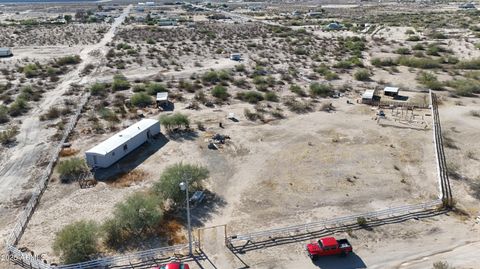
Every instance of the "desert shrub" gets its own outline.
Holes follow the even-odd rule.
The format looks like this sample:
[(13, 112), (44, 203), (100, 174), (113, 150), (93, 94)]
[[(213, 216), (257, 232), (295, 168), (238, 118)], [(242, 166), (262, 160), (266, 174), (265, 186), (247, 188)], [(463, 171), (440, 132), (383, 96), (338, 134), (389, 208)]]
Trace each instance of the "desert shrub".
[(228, 92), (226, 87), (218, 85), (214, 87), (211, 92), (212, 92), (212, 96), (213, 96), (219, 99), (220, 100), (224, 101), (228, 100), (229, 96), (230, 96)]
[(146, 90), (147, 94), (156, 96), (155, 95), (160, 92), (168, 92), (166, 85), (158, 83), (150, 83), (146, 86)]
[(40, 73), (39, 67), (35, 64), (29, 64), (23, 67), (23, 72), (27, 78), (31, 78), (39, 75)]
[(450, 266), (447, 262), (439, 261), (438, 262), (434, 262), (433, 265), (433, 269), (454, 269), (454, 268)]
[(365, 217), (357, 217), (357, 224), (362, 227), (365, 227), (367, 225), (367, 221)]
[(149, 233), (161, 220), (163, 216), (163, 211), (159, 208), (160, 202), (159, 197), (139, 192), (130, 196), (123, 202), (116, 204), (114, 212), (114, 220), (121, 225), (121, 229), (125, 233), (131, 236), (140, 237)]
[(57, 64), (61, 66), (66, 65), (70, 65), (77, 64), (81, 62), (81, 59), (79, 55), (76, 55), (72, 56), (67, 56), (59, 58), (56, 61)]
[(265, 100), (273, 102), (278, 102), (279, 100), (278, 96), (277, 95), (275, 92), (268, 92), (266, 93), (265, 94)]
[(24, 113), (28, 110), (28, 105), (26, 100), (22, 98), (18, 98), (18, 96), (15, 101), (11, 104), (10, 105), (8, 109), (9, 113), (10, 116), (15, 117), (20, 115)]
[(371, 60), (371, 64), (374, 66), (378, 67), (387, 66), (395, 66), (396, 64), (395, 60), (391, 58), (383, 58), (385, 59), (377, 58), (372, 58)]
[(8, 109), (9, 108), (4, 105), (0, 105), (0, 124), (5, 123), (9, 121)]
[(310, 111), (312, 111), (312, 103), (308, 101), (304, 101), (304, 102), (296, 100), (295, 98), (287, 98), (284, 103), (289, 109), (290, 110), (297, 113), (306, 113)]
[(219, 76), (216, 71), (212, 71), (214, 70), (204, 73), (202, 77), (201, 78), (204, 83), (209, 83), (213, 84), (218, 82), (220, 81)]
[(353, 63), (351, 61), (343, 60), (338, 62), (333, 65), (334, 68), (347, 69), (351, 69), (353, 67)]
[(130, 88), (130, 84), (126, 77), (120, 74), (116, 74), (113, 78), (112, 89), (114, 91), (121, 91), (126, 90)]
[(415, 44), (413, 47), (412, 45), (412, 50), (423, 50), (425, 49), (423, 45), (420, 43)]
[(441, 66), (440, 62), (438, 60), (430, 58), (422, 58), (414, 57), (400, 56), (397, 60), (398, 64), (401, 65), (409, 67), (419, 68), (424, 69), (429, 69), (440, 68)]
[(456, 68), (461, 69), (479, 70), (480, 70), (480, 58), (476, 58), (476, 59), (461, 61), (456, 64)]
[(84, 160), (84, 159), (79, 158), (75, 157), (62, 161), (59, 162), (57, 168), (57, 172), (59, 173), (61, 181), (65, 183), (73, 179), (77, 178), (83, 174), (89, 171), (89, 170)]
[(245, 65), (241, 64), (240, 65), (236, 65), (235, 67), (235, 71), (240, 72), (244, 72), (246, 70)]
[(15, 142), (17, 136), (19, 132), (17, 126), (12, 126), (5, 130), (0, 132), (0, 143), (3, 145), (7, 145), (11, 143)]
[(119, 43), (118, 45), (117, 43), (116, 49), (119, 50), (128, 50), (133, 48), (128, 44), (124, 43)]
[(480, 117), (480, 111), (472, 110), (471, 112), (470, 110), (470, 115), (476, 117)]
[(256, 120), (261, 118), (261, 117), (258, 113), (252, 112), (248, 109), (246, 109), (248, 108), (244, 109), (244, 114), (247, 119), (251, 121), (256, 121)]
[(315, 82), (309, 85), (311, 86), (309, 87), (310, 91), (310, 95), (314, 97), (326, 97), (332, 94), (333, 92), (332, 85), (328, 84), (322, 84)]
[(107, 93), (107, 89), (105, 84), (103, 83), (95, 83), (90, 87), (90, 91), (91, 95), (98, 96), (105, 96)]
[(456, 79), (447, 82), (447, 85), (455, 89), (455, 94), (462, 96), (473, 96), (476, 94), (480, 94), (480, 82), (478, 81), (473, 80), (469, 79)]
[(359, 81), (366, 81), (370, 80), (370, 72), (368, 70), (364, 69), (359, 69), (361, 70), (357, 70), (354, 74), (354, 78)]
[(439, 81), (435, 75), (429, 72), (421, 72), (417, 75), (416, 79), (419, 83), (425, 86), (426, 88), (434, 90), (443, 90), (443, 83)]
[(429, 35), (430, 38), (437, 39), (446, 39), (448, 38), (444, 33), (435, 31), (436, 32), (434, 32)]
[(290, 91), (298, 95), (303, 97), (307, 96), (307, 95), (303, 89), (299, 86), (295, 84), (294, 84), (289, 87), (289, 89)]
[(166, 131), (171, 131), (175, 128), (179, 128), (184, 127), (182, 128), (188, 129), (190, 126), (190, 121), (187, 115), (186, 115), (179, 113), (174, 113), (176, 114), (168, 115), (163, 115), (160, 117), (160, 121), (163, 126), (168, 130)]
[(189, 186), (189, 192), (193, 192), (200, 189), (202, 185), (202, 180), (208, 178), (209, 172), (207, 168), (201, 166), (189, 164), (178, 163), (169, 166), (162, 172), (159, 181), (155, 182), (152, 188), (153, 192), (161, 198), (167, 200), (167, 199), (171, 200), (176, 204), (181, 204), (185, 199), (185, 193), (179, 188), (179, 184), (188, 180)]
[(246, 102), (254, 104), (264, 100), (263, 94), (257, 91), (247, 91), (245, 92), (238, 92), (236, 96), (236, 98)]
[(410, 41), (415, 41), (413, 42), (419, 41), (421, 40), (419, 36), (415, 35), (411, 35), (405, 40)]
[(153, 102), (151, 96), (143, 92), (140, 92), (133, 94), (131, 98), (131, 104), (137, 107), (146, 107), (152, 104)]
[(119, 120), (119, 119), (115, 113), (115, 112), (110, 109), (106, 108), (107, 107), (102, 107), (99, 111), (100, 117), (105, 120), (111, 122), (118, 122)]
[(55, 106), (51, 106), (48, 111), (44, 114), (40, 116), (40, 120), (52, 120), (57, 118), (61, 115), (61, 111), (57, 108)]
[(53, 249), (56, 254), (59, 255), (63, 263), (68, 264), (76, 263), (86, 261), (92, 259), (98, 252), (98, 226), (92, 221), (78, 221), (62, 228), (56, 235), (53, 245)]
[(402, 47), (398, 48), (396, 51), (395, 49), (395, 53), (399, 54), (404, 55), (410, 54), (410, 50), (408, 48), (404, 47)]

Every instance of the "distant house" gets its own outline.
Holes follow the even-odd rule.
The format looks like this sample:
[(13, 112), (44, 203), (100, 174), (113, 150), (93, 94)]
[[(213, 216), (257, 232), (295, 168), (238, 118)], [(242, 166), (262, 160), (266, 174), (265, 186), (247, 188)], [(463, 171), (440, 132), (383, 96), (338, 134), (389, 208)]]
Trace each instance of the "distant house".
[(13, 55), (13, 54), (10, 48), (0, 48), (0, 57), (8, 57)]
[(150, 138), (160, 133), (160, 124), (157, 120), (151, 119), (144, 119), (123, 130), (87, 151), (85, 152), (87, 164), (93, 168), (107, 168), (146, 142)]
[(399, 88), (397, 87), (385, 87), (384, 89), (384, 93), (385, 95), (394, 97), (398, 96), (399, 92)]
[(376, 90), (366, 90), (362, 96), (362, 103), (365, 104), (371, 104), (375, 101), (379, 99), (379, 98), (376, 94)]
[(241, 61), (242, 57), (240, 53), (233, 53), (231, 54), (230, 55), (230, 59), (236, 61)]

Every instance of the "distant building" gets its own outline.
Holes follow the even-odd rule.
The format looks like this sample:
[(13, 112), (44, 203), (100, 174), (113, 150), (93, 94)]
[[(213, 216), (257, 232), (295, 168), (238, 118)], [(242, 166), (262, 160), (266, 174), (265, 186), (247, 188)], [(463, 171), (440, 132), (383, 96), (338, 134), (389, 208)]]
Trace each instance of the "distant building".
[(13, 54), (10, 48), (0, 48), (0, 57), (8, 57), (13, 55)]
[(459, 7), (459, 8), (464, 9), (474, 9), (476, 8), (474, 4), (472, 3), (464, 3), (466, 4), (461, 4)]
[(380, 99), (379, 98), (376, 94), (376, 90), (366, 90), (362, 96), (362, 103), (365, 104), (371, 104), (375, 101)]
[(107, 168), (143, 144), (150, 138), (160, 133), (160, 124), (157, 120), (151, 119), (144, 119), (123, 130), (87, 151), (85, 152), (87, 164), (93, 168)]
[(394, 97), (398, 96), (399, 92), (399, 88), (397, 87), (385, 87), (384, 89), (384, 93), (385, 95)]

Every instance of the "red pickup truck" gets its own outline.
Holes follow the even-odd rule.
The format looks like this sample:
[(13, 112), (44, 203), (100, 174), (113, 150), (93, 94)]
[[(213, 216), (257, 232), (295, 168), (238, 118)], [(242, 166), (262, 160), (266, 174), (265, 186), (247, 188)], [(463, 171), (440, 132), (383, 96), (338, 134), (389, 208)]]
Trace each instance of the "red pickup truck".
[(313, 260), (319, 259), (317, 257), (323, 256), (340, 255), (344, 256), (353, 251), (353, 249), (351, 245), (347, 239), (343, 239), (337, 240), (333, 237), (326, 237), (322, 238), (316, 242), (307, 245), (307, 250), (309, 257)]

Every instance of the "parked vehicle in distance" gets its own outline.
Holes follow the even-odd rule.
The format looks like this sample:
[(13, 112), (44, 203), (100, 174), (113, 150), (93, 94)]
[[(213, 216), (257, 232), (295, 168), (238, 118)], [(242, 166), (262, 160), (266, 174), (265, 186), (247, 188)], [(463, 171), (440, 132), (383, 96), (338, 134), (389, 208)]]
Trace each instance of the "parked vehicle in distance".
[(171, 263), (161, 265), (158, 267), (154, 267), (151, 269), (190, 269), (189, 265), (185, 263), (179, 262), (169, 262)]
[(347, 239), (343, 239), (337, 240), (333, 237), (325, 237), (320, 239), (314, 243), (307, 244), (307, 251), (309, 256), (313, 261), (318, 259), (318, 257), (323, 256), (341, 255), (344, 256), (353, 251), (353, 249), (351, 245)]

